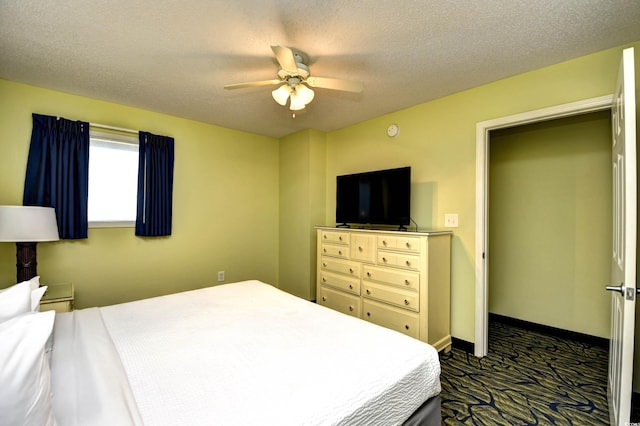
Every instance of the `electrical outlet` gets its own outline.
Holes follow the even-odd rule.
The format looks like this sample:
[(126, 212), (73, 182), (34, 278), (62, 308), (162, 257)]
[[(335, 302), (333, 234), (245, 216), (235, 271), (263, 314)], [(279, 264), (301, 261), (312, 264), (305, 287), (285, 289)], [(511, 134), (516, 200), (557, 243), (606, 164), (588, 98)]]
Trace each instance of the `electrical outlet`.
[(458, 214), (445, 214), (445, 227), (456, 228), (458, 227)]
[(223, 282), (225, 279), (225, 272), (223, 271), (219, 271), (218, 274), (218, 282)]

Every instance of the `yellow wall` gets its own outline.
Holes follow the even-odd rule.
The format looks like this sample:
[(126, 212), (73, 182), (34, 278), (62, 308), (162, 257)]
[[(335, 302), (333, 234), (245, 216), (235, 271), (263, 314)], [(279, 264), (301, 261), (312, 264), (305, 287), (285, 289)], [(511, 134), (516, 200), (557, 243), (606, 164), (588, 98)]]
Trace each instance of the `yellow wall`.
[[(100, 306), (210, 285), (217, 283), (217, 271), (226, 271), (226, 282), (248, 279), (258, 279), (277, 285), (278, 278), (279, 152), (277, 139), (227, 129), (144, 110), (0, 80), (0, 204), (21, 204), (27, 156), (32, 125), (31, 113), (38, 113), (146, 131), (175, 137), (175, 153), (173, 235), (167, 238), (135, 238), (133, 228), (113, 229), (90, 229), (86, 240), (38, 244), (38, 271), (44, 283), (71, 282), (76, 286), (76, 307)], [(0, 288), (15, 282), (15, 244), (0, 243)]]
[(325, 145), (326, 133), (315, 130), (305, 130), (281, 139), (280, 144), (280, 232), (279, 236), (280, 252), (279, 278), (280, 288), (308, 300), (315, 300), (316, 255), (315, 231), (313, 227), (324, 222), (325, 182)]
[(611, 295), (602, 288), (611, 276), (612, 223), (611, 111), (593, 113), (491, 132), (490, 144), (489, 233), (489, 312), (546, 325), (606, 338), (610, 337)]
[[(412, 199), (412, 215), (421, 228), (444, 227), (444, 213), (458, 213), (460, 226), (454, 230), (452, 245), (452, 335), (470, 342), (474, 341), (475, 291), (475, 183), (476, 123), (496, 118), (613, 93), (622, 49), (622, 47), (604, 51), (498, 81), (364, 122), (327, 134), (327, 202), (325, 217), (327, 225), (335, 222), (335, 176), (347, 173), (406, 165), (412, 166), (412, 191), (426, 194), (420, 199)], [(385, 131), (390, 123), (397, 123), (401, 130), (397, 138), (389, 138)], [(640, 42), (635, 42), (636, 52), (640, 47)]]

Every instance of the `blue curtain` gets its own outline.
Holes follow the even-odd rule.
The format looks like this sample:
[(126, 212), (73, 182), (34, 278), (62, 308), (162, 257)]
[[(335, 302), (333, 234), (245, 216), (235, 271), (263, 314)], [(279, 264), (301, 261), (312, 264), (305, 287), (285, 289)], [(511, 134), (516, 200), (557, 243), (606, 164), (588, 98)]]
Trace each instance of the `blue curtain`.
[(89, 140), (89, 123), (36, 114), (32, 114), (33, 124), (25, 181), (23, 200), (23, 205), (55, 207), (60, 239), (80, 239), (87, 238), (88, 224), (87, 210), (88, 188)]
[(171, 235), (172, 215), (172, 199), (174, 156), (174, 139), (170, 137), (154, 135), (147, 132), (139, 132), (139, 161), (136, 227), (135, 234), (139, 236), (164, 236)]

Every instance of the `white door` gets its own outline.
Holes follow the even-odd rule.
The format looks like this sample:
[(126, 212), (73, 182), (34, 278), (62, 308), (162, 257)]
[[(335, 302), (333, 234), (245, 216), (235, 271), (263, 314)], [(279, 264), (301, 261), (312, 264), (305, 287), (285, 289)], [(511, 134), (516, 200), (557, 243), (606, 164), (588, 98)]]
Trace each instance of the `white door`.
[(613, 145), (612, 149), (613, 171), (613, 249), (611, 285), (606, 288), (612, 292), (612, 308), (611, 335), (609, 357), (608, 396), (611, 425), (618, 426), (629, 424), (630, 417), (633, 369), (636, 284), (636, 225), (637, 221), (636, 162), (634, 50), (630, 48), (624, 50), (612, 107)]

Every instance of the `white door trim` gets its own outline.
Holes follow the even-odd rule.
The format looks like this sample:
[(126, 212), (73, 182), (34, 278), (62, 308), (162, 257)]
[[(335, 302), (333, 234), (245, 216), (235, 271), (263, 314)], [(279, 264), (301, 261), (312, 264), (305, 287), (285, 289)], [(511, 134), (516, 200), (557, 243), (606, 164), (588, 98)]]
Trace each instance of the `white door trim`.
[(487, 262), (489, 254), (488, 245), (488, 170), (490, 131), (503, 128), (511, 127), (609, 109), (614, 95), (608, 95), (599, 97), (498, 118), (476, 123), (476, 243), (475, 290), (475, 334), (474, 355), (478, 357), (486, 356), (488, 349), (488, 272)]

